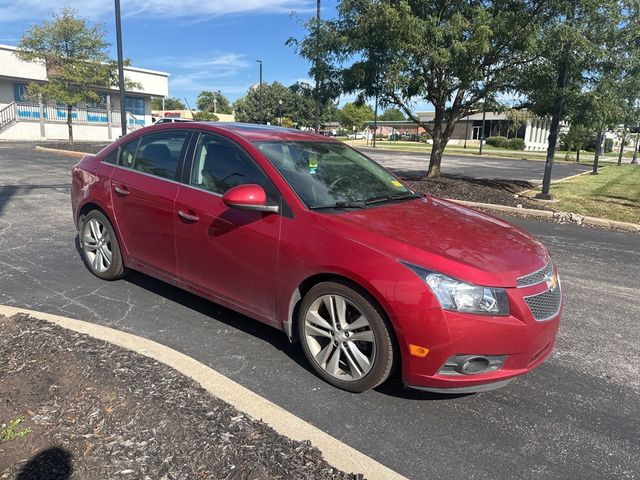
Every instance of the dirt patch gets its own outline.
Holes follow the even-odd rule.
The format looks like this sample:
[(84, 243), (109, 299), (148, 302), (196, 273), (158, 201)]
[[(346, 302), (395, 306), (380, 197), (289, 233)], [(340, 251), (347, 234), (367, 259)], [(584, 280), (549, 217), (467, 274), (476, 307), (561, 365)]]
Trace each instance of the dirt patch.
[(362, 476), (337, 471), (323, 460), (320, 452), (308, 444), (283, 437), (262, 422), (247, 417), (229, 405), (210, 395), (194, 382), (170, 368), (151, 359), (99, 340), (21, 315), (9, 318), (0, 316), (0, 431), (6, 430), (10, 420), (23, 419), (12, 431), (23, 433), (12, 440), (0, 440), (0, 478), (52, 480), (76, 479), (99, 480), (116, 478), (166, 480), (181, 479), (356, 479)]
[(74, 142), (72, 145), (68, 142), (49, 142), (40, 144), (41, 147), (48, 148), (81, 152), (84, 152), (92, 154), (98, 153), (102, 149), (110, 144), (110, 142)]
[(403, 179), (415, 190), (438, 197), (517, 207), (547, 210), (552, 210), (549, 206), (520, 196), (521, 192), (534, 188), (535, 184), (525, 181), (494, 179), (479, 179), (462, 176), (443, 175), (435, 178), (416, 179), (415, 177), (407, 177)]

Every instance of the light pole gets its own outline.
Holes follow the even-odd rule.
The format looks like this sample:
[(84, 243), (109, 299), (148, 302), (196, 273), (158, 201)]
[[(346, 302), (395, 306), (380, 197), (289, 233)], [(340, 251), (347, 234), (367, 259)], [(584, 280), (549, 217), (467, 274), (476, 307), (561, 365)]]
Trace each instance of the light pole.
[(636, 133), (636, 139), (633, 158), (632, 159), (631, 164), (638, 164), (638, 150), (640, 146), (640, 126), (636, 127), (632, 132)]
[(122, 38), (121, 25), (120, 4), (120, 0), (115, 0), (115, 12), (116, 28), (117, 44), (118, 66), (119, 83), (121, 126), (122, 134), (123, 136), (127, 134), (127, 122), (125, 106), (125, 84), (123, 66), (123, 57)]
[(278, 100), (279, 110), (279, 126), (282, 126), (282, 106), (283, 102), (282, 99), (280, 99)]
[(265, 124), (264, 119), (263, 98), (262, 91), (263, 66), (263, 64), (262, 60), (256, 60), (257, 63), (259, 63), (259, 96), (260, 116), (261, 122), (259, 122)]
[(483, 145), (485, 138), (485, 129), (486, 109), (486, 103), (487, 102), (483, 103), (483, 111), (482, 122), (480, 140), (479, 155), (482, 155), (483, 149)]
[(468, 148), (467, 147), (468, 132), (469, 126), (469, 116), (467, 116), (465, 131), (464, 149)]
[(320, 90), (319, 67), (318, 69), (319, 61), (319, 51), (320, 21), (320, 0), (317, 0), (316, 19), (316, 39), (315, 50), (316, 48), (315, 57), (315, 133), (318, 134), (320, 127)]

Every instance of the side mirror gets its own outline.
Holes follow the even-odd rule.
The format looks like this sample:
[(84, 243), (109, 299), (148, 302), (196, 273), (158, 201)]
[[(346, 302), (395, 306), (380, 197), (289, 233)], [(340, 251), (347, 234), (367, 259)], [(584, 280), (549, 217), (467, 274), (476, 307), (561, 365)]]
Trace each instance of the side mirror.
[(256, 184), (246, 184), (234, 187), (228, 190), (222, 197), (224, 203), (229, 207), (247, 210), (266, 212), (279, 213), (279, 206), (275, 205), (267, 205), (267, 200), (266, 193), (262, 187)]

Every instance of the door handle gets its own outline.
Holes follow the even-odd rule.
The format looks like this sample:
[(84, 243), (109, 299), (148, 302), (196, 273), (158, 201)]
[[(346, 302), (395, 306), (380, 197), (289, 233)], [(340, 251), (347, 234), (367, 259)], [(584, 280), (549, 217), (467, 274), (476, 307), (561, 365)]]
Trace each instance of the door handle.
[(114, 188), (115, 192), (119, 194), (120, 195), (126, 196), (130, 194), (130, 193), (126, 188), (120, 187), (116, 185)]
[(199, 219), (198, 215), (190, 214), (182, 210), (178, 210), (178, 215), (182, 218), (188, 221), (193, 222), (197, 222)]

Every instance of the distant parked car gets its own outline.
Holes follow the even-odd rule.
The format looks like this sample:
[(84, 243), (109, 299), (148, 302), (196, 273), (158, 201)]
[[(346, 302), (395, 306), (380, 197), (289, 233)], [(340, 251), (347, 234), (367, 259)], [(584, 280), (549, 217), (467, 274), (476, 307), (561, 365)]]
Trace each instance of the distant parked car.
[(174, 123), (187, 122), (193, 122), (193, 120), (189, 119), (170, 117), (163, 117), (158, 119), (155, 123), (156, 124)]
[(434, 392), (464, 393), (488, 390), (505, 385), (510, 379), (529, 372), (551, 355), (560, 321), (562, 297), (558, 273), (544, 245), (520, 229), (500, 219), (451, 202), (417, 193), (393, 174), (343, 142), (311, 133), (261, 125), (179, 122), (142, 128), (121, 138), (95, 155), (87, 155), (72, 170), (71, 201), (83, 259), (90, 272), (105, 280), (116, 280), (132, 268), (204, 297), (283, 331), (291, 341), (300, 341), (303, 354), (320, 377), (337, 387), (358, 393), (381, 384), (397, 366), (405, 385)]
[(360, 140), (361, 139), (365, 139), (367, 138), (367, 134), (364, 132), (358, 132), (350, 134), (349, 134), (347, 138), (350, 139)]

